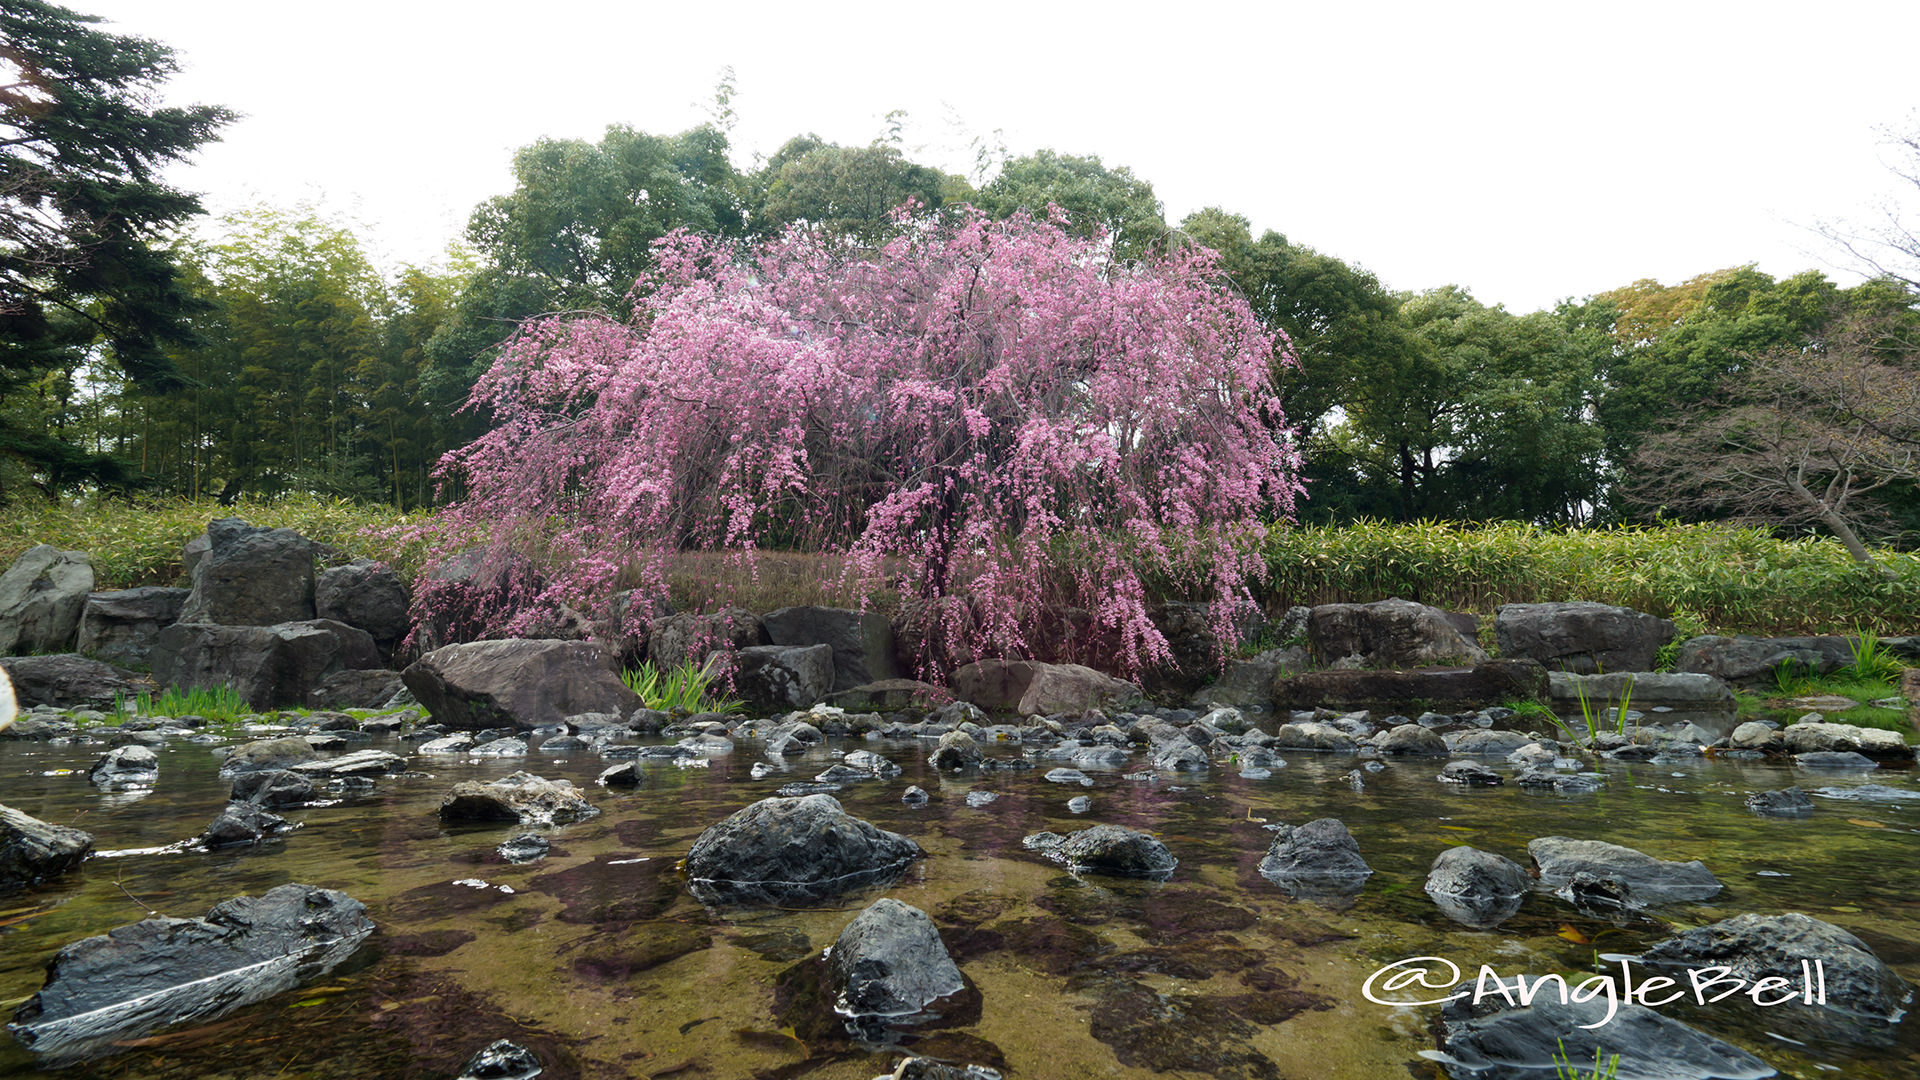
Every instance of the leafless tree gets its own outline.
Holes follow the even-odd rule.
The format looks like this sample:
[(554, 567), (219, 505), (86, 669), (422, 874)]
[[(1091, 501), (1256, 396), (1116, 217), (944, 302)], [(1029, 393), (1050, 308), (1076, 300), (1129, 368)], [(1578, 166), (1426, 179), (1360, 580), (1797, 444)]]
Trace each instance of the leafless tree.
[(1920, 347), (1912, 338), (1911, 320), (1841, 320), (1819, 340), (1801, 348), (1781, 348), (1760, 355), (1721, 388), (1720, 399), (1682, 413), (1644, 443), (1634, 462), (1637, 479), (1625, 487), (1627, 498), (1643, 506), (1714, 515), (1765, 525), (1812, 523), (1828, 529), (1863, 564), (1874, 561), (1861, 537), (1890, 529), (1890, 519), (1872, 493), (1892, 485), (1920, 481)]
[(1881, 203), (1876, 219), (1864, 224), (1844, 221), (1821, 221), (1812, 229), (1853, 265), (1872, 274), (1899, 282), (1913, 295), (1920, 296), (1920, 213), (1920, 112), (1915, 112), (1906, 131), (1882, 129), (1894, 158), (1888, 169), (1901, 181), (1896, 192)]

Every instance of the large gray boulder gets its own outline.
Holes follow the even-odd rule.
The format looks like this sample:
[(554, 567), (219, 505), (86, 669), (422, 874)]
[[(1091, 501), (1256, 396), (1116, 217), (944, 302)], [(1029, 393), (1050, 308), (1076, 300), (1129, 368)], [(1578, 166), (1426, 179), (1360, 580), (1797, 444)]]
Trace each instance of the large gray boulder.
[(584, 798), (569, 780), (550, 780), (522, 771), (489, 782), (463, 781), (456, 784), (443, 798), (438, 814), (443, 820), (467, 822), (507, 822), (542, 825), (578, 820), (597, 815), (600, 811)]
[(1826, 1007), (1880, 1019), (1896, 1019), (1912, 1002), (1912, 988), (1873, 953), (1861, 939), (1839, 927), (1797, 912), (1770, 916), (1750, 913), (1682, 932), (1653, 946), (1641, 957), (1642, 963), (1698, 969), (1726, 966), (1730, 976), (1754, 984), (1763, 978), (1778, 977), (1797, 987), (1804, 977), (1803, 964), (1818, 960), (1821, 965)]
[(1273, 702), (1273, 689), (1278, 679), (1307, 670), (1312, 662), (1305, 649), (1296, 646), (1265, 651), (1249, 659), (1231, 661), (1218, 680), (1192, 693), (1189, 704), (1196, 708), (1219, 706), (1246, 707), (1253, 706), (1270, 707)]
[(1587, 601), (1501, 605), (1497, 610), (1495, 626), (1498, 647), (1502, 657), (1535, 659), (1551, 671), (1567, 671), (1581, 674), (1652, 671), (1658, 651), (1675, 636), (1675, 625), (1669, 620), (1629, 609)]
[(315, 611), (318, 618), (335, 620), (368, 632), (382, 652), (390, 655), (395, 646), (406, 634), (410, 626), (410, 595), (405, 583), (395, 571), (383, 564), (370, 559), (362, 558), (320, 573), (314, 584)]
[(875, 612), (814, 606), (798, 606), (779, 609), (759, 616), (766, 633), (774, 645), (787, 646), (830, 645), (833, 670), (832, 692), (840, 692), (880, 680), (906, 678), (909, 673), (896, 657), (893, 633), (886, 617)]
[(24, 552), (0, 578), (0, 654), (60, 652), (72, 648), (86, 599), (94, 585), (94, 573), (90, 557), (84, 552), (59, 550), (50, 545), (38, 544)]
[(732, 654), (735, 665), (733, 676), (734, 691), (748, 704), (769, 713), (808, 708), (824, 699), (833, 687), (835, 675), (833, 647), (822, 643), (805, 646), (749, 646)]
[(626, 717), (643, 704), (614, 671), (612, 653), (593, 643), (550, 640), (507, 639), (450, 645), (429, 653), (402, 672), (403, 682), (436, 723), (465, 731), (507, 726), (532, 727), (555, 724), (580, 713), (611, 713)]
[(152, 586), (132, 589), (91, 593), (87, 598), (80, 619), (75, 650), (85, 656), (126, 668), (146, 668), (150, 666), (150, 654), (164, 628), (178, 621), (190, 589)]
[(46, 985), (15, 1013), (8, 1029), (46, 1065), (110, 1052), (113, 1042), (139, 1037), (161, 1026), (207, 1020), (286, 991), (319, 976), (346, 960), (375, 928), (361, 903), (342, 893), (299, 883), (273, 888), (258, 898), (243, 896), (218, 904), (201, 919), (155, 917), (65, 946), (48, 965)]
[(690, 661), (697, 664), (714, 651), (735, 651), (749, 647), (773, 643), (759, 617), (743, 608), (728, 608), (719, 612), (702, 615), (684, 613), (672, 615), (652, 622), (648, 632), (647, 657), (658, 669), (665, 670)]
[(1772, 688), (1776, 682), (1776, 673), (1785, 665), (1791, 665), (1789, 674), (1824, 675), (1853, 663), (1852, 638), (1836, 636), (1817, 636), (1765, 638), (1744, 635), (1734, 636), (1704, 635), (1687, 640), (1681, 647), (1675, 665), (1677, 671), (1711, 675), (1732, 685), (1745, 688)]
[(1163, 842), (1146, 832), (1116, 825), (1098, 825), (1064, 836), (1046, 831), (1023, 839), (1023, 846), (1066, 864), (1074, 870), (1119, 876), (1165, 879), (1177, 868), (1178, 862)]
[(684, 872), (695, 895), (704, 903), (716, 905), (775, 904), (812, 901), (888, 881), (926, 853), (910, 838), (880, 829), (847, 813), (838, 801), (823, 793), (794, 798), (770, 798), (756, 802), (704, 831), (689, 850)]
[(355, 708), (382, 709), (406, 689), (400, 673), (385, 669), (349, 669), (328, 675), (309, 693), (305, 704), (308, 708), (322, 710), (339, 710)]
[(23, 709), (39, 705), (112, 709), (118, 699), (132, 699), (139, 689), (129, 678), (130, 673), (107, 664), (71, 653), (42, 656), (0, 658), (0, 669), (6, 670), (18, 706)]
[(244, 626), (271, 626), (315, 619), (313, 545), (294, 530), (259, 528), (235, 517), (211, 521), (208, 530), (209, 550), (194, 566), (192, 589), (180, 615), (180, 622)]
[(161, 684), (182, 689), (230, 687), (256, 710), (305, 705), (310, 692), (329, 676), (344, 670), (380, 668), (382, 660), (371, 637), (365, 631), (331, 620), (311, 619), (270, 625), (220, 625), (181, 622), (164, 629), (151, 654), (154, 678)]
[(1446, 612), (1426, 605), (1396, 598), (1365, 604), (1327, 604), (1314, 607), (1308, 621), (1309, 646), (1320, 663), (1379, 669), (1414, 668), (1437, 666), (1470, 666), (1488, 660), (1487, 653), (1463, 634)]
[(996, 659), (987, 659), (963, 666), (954, 673), (955, 697), (990, 711), (1011, 711), (1023, 715), (1085, 712), (1091, 709), (1113, 710), (1143, 700), (1140, 686), (1079, 665)]
[(80, 830), (45, 822), (0, 803), (0, 891), (12, 890), (60, 875), (79, 866), (93, 849), (93, 836)]
[(1434, 1057), (1447, 1066), (1446, 1075), (1461, 1080), (1549, 1080), (1558, 1061), (1571, 1062), (1577, 1075), (1579, 1064), (1600, 1061), (1619, 1056), (1619, 1078), (1639, 1080), (1764, 1080), (1779, 1073), (1755, 1056), (1645, 1006), (1596, 993), (1579, 1000), (1549, 984), (1528, 983), (1535, 992), (1529, 1005), (1517, 1005), (1518, 995), (1504, 996), (1498, 992), (1476, 994), (1476, 982), (1469, 980), (1453, 987), (1422, 992), (1447, 999), (1435, 1032), (1439, 1051)]
[(834, 1011), (847, 1016), (897, 1017), (915, 1014), (936, 1000), (964, 989), (964, 979), (951, 959), (931, 918), (924, 911), (891, 898), (880, 898), (859, 914), (839, 935), (830, 953), (828, 982), (835, 992)]
[(1737, 724), (1737, 702), (1727, 684), (1709, 675), (1697, 673), (1612, 672), (1586, 675), (1555, 671), (1548, 676), (1549, 708), (1578, 731), (1586, 721), (1579, 699), (1584, 693), (1588, 709), (1597, 719), (1604, 713), (1609, 731), (1617, 721), (1617, 705), (1624, 699), (1631, 710), (1645, 714), (1642, 723), (1667, 725), (1682, 722), (1691, 723), (1717, 738), (1729, 734)]

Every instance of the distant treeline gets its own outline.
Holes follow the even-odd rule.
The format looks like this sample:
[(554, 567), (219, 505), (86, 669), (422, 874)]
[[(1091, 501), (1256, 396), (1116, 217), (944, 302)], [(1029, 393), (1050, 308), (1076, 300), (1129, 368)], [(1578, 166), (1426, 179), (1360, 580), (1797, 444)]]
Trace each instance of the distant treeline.
[[(1524, 315), (1481, 304), (1462, 286), (1393, 293), (1369, 271), (1271, 232), (1255, 237), (1245, 217), (1214, 207), (1169, 224), (1149, 181), (1095, 158), (1050, 152), (986, 158), (972, 179), (915, 162), (892, 138), (849, 148), (803, 134), (751, 170), (733, 164), (724, 120), (668, 137), (613, 126), (600, 141), (542, 139), (514, 155), (515, 189), (478, 206), (443, 264), (378, 272), (356, 230), (309, 207), (261, 207), (224, 218), (216, 241), (182, 241), (171, 252), (200, 307), (192, 319), (200, 341), (168, 352), (189, 385), (156, 393), (127, 381), (102, 345), (70, 347), (5, 392), (0, 419), (8, 430), (73, 448), (61, 461), (15, 453), (0, 464), (0, 500), (104, 488), (190, 498), (307, 492), (419, 509), (442, 499), (433, 472), (439, 457), (485, 431), (491, 417), (461, 408), (474, 381), (520, 322), (546, 312), (595, 310), (630, 316), (634, 286), (650, 272), (653, 242), (680, 227), (756, 243), (794, 226), (840, 234), (853, 251), (891, 236), (896, 208), (911, 203), (919, 213), (1063, 211), (1075, 232), (1105, 234), (1114, 260), (1153, 259), (1170, 245), (1201, 244), (1221, 252), (1221, 268), (1269, 325), (1287, 333), (1299, 365), (1277, 370), (1288, 422), (1300, 431), (1309, 485), (1304, 522), (1509, 520), (1554, 526), (1741, 516), (1737, 501), (1667, 506), (1643, 494), (1664, 464), (1639, 453), (1673, 421), (1726, 404), (1724, 385), (1761, 355), (1817, 347), (1835, 324), (1868, 320), (1910, 331), (1920, 322), (1913, 292), (1891, 277), (1844, 289), (1816, 270), (1777, 280), (1749, 265), (1716, 270), (1670, 286), (1649, 279)], [(1873, 490), (1867, 528), (1883, 540), (1920, 526), (1920, 495), (1906, 478)]]

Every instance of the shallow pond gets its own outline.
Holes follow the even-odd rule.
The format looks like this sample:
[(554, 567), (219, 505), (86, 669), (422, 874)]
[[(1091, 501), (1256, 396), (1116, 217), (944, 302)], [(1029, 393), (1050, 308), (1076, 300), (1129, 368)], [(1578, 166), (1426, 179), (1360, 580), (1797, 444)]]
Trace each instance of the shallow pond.
[[(235, 1078), (453, 1076), (474, 1051), (500, 1037), (534, 1048), (553, 1077), (805, 1077), (864, 1080), (889, 1071), (898, 1052), (857, 1042), (819, 1006), (820, 952), (871, 899), (888, 894), (931, 913), (970, 984), (939, 1020), (898, 1036), (915, 1053), (994, 1066), (1014, 1077), (1422, 1078), (1445, 1075), (1422, 1056), (1436, 1009), (1378, 1006), (1360, 994), (1369, 974), (1411, 956), (1447, 957), (1469, 974), (1488, 963), (1504, 975), (1612, 971), (1600, 953), (1635, 953), (1671, 931), (1747, 912), (1801, 911), (1852, 930), (1908, 981), (1920, 985), (1920, 798), (1878, 803), (1823, 796), (1809, 818), (1761, 818), (1743, 807), (1746, 792), (1787, 787), (1850, 789), (1872, 781), (1920, 796), (1912, 770), (1818, 775), (1765, 764), (1607, 764), (1604, 789), (1578, 797), (1437, 783), (1438, 760), (1398, 760), (1353, 788), (1351, 757), (1292, 751), (1268, 779), (1242, 779), (1233, 768), (1144, 779), (1139, 755), (1125, 773), (1089, 771), (1092, 787), (1046, 782), (1045, 770), (936, 776), (922, 764), (930, 742), (835, 740), (758, 781), (748, 771), (761, 756), (750, 742), (695, 769), (642, 760), (649, 786), (615, 793), (591, 785), (608, 763), (591, 754), (500, 759), (422, 758), (366, 795), (284, 813), (301, 827), (278, 841), (210, 853), (154, 851), (199, 833), (227, 799), (209, 746), (177, 741), (161, 751), (161, 780), (150, 793), (99, 793), (82, 774), (105, 748), (0, 742), (0, 803), (93, 833), (100, 854), (57, 883), (0, 897), (0, 1000), (8, 1013), (41, 985), (45, 964), (63, 944), (142, 918), (144, 905), (178, 918), (291, 881), (339, 889), (364, 902), (380, 930), (354, 960), (310, 986), (202, 1026), (132, 1040), (111, 1058), (46, 1070), (11, 1039), (0, 1040), (0, 1075)], [(901, 777), (851, 784), (835, 794), (851, 813), (914, 838), (931, 854), (890, 887), (807, 910), (708, 912), (689, 896), (674, 868), (701, 830), (790, 781), (809, 779), (853, 748), (875, 749), (904, 767)], [(1525, 862), (1527, 840), (1550, 835), (1609, 840), (1667, 859), (1701, 859), (1728, 887), (1721, 897), (1615, 927), (1540, 893), (1496, 930), (1477, 931), (1445, 919), (1421, 889), (1430, 863), (1445, 846), (1467, 844)], [(1912, 1016), (1881, 1038), (1782, 1032), (1763, 1009), (1729, 1003), (1663, 1011), (1755, 1053), (1790, 1077), (1920, 1078), (1920, 1025)], [(434, 811), (454, 781), (493, 778), (521, 768), (588, 788), (602, 815), (548, 831), (551, 853), (532, 864), (510, 865), (493, 850), (520, 827), (442, 825)], [(1272, 824), (1333, 816), (1347, 823), (1375, 874), (1349, 902), (1296, 901), (1257, 873)], [(1157, 833), (1181, 862), (1166, 883), (1075, 876), (1020, 846), (1025, 834), (1121, 823)], [(920, 808), (900, 802), (909, 783), (933, 796)], [(409, 754), (413, 745), (382, 737), (371, 746)], [(998, 797), (969, 806), (970, 791)]]

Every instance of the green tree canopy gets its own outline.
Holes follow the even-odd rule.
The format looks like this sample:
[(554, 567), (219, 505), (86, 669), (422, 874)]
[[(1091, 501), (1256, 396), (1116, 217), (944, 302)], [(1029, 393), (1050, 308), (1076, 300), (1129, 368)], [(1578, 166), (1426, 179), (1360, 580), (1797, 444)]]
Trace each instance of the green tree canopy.
[(974, 205), (995, 218), (1005, 218), (1022, 209), (1044, 219), (1050, 205), (1057, 205), (1069, 215), (1068, 228), (1073, 235), (1090, 236), (1101, 229), (1110, 237), (1117, 255), (1136, 260), (1167, 233), (1161, 204), (1149, 183), (1137, 177), (1126, 167), (1107, 168), (1097, 156), (1064, 155), (1049, 149), (1006, 161), (995, 178), (976, 193)]
[(114, 482), (120, 467), (106, 458), (77, 452), (46, 431), (20, 426), (16, 398), (77, 367), (96, 338), (103, 341), (117, 366), (142, 386), (161, 390), (183, 381), (167, 357), (166, 346), (192, 341), (193, 298), (179, 280), (171, 254), (162, 243), (163, 234), (203, 211), (196, 197), (158, 181), (158, 170), (207, 142), (236, 114), (219, 106), (153, 107), (151, 98), (177, 67), (172, 49), (151, 39), (111, 34), (94, 27), (102, 20), (38, 0), (12, 0), (0, 8), (0, 396), (0, 445), (47, 493), (78, 480)]

